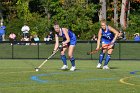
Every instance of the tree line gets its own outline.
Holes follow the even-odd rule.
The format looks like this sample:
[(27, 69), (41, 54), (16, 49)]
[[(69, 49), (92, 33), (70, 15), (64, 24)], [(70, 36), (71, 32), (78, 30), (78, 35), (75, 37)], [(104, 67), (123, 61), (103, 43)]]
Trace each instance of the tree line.
[(140, 32), (140, 29), (138, 25), (140, 22), (138, 19), (140, 18), (139, 12), (140, 14), (140, 0), (1, 0), (0, 7), (0, 15), (1, 21), (2, 23), (3, 21), (6, 26), (6, 34), (7, 36), (10, 32), (14, 32), (18, 37), (19, 38), (21, 38), (21, 28), (24, 24), (25, 22), (31, 29), (30, 34), (34, 34), (34, 33), (38, 34), (39, 37), (43, 39), (49, 32), (49, 31), (53, 31), (53, 22), (57, 20), (59, 24), (63, 27), (66, 27), (73, 30), (76, 34), (77, 36), (79, 35), (81, 40), (89, 40), (92, 36), (93, 34), (97, 34), (98, 30), (100, 26), (99, 24), (99, 20), (103, 18), (107, 20), (109, 25), (114, 26), (117, 30), (123, 29), (123, 31), (126, 31), (128, 40), (129, 39), (133, 39), (131, 38), (134, 32)]

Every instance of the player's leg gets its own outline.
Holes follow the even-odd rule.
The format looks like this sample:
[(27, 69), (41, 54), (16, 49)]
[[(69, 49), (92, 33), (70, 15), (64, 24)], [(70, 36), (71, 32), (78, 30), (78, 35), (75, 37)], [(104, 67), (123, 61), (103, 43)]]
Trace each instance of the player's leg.
[(67, 69), (68, 69), (67, 63), (67, 59), (65, 53), (66, 49), (67, 51), (67, 46), (65, 49), (64, 47), (62, 51), (61, 52), (61, 59), (63, 63), (63, 66), (61, 68), (62, 70)]
[[(104, 58), (104, 56), (107, 50), (105, 46), (101, 51), (100, 55), (99, 56), (99, 62), (97, 66), (97, 68), (101, 68), (102, 62)], [(102, 44), (102, 47), (106, 45), (107, 44)]]
[(73, 71), (75, 71), (76, 67), (75, 66), (75, 57), (74, 59), (73, 54), (75, 46), (76, 45), (71, 45), (69, 46), (68, 55), (71, 62), (72, 67), (71, 68), (70, 70)]
[(112, 52), (113, 52), (114, 46), (111, 48), (109, 48), (106, 56), (104, 65), (103, 69), (109, 69), (108, 64), (110, 60)]

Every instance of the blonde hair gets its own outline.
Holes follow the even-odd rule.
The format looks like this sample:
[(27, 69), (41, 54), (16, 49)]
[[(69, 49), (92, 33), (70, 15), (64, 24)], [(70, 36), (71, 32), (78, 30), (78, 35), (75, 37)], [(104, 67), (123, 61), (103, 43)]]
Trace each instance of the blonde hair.
[(107, 20), (103, 19), (99, 22), (101, 23), (105, 23), (106, 25), (106, 21)]

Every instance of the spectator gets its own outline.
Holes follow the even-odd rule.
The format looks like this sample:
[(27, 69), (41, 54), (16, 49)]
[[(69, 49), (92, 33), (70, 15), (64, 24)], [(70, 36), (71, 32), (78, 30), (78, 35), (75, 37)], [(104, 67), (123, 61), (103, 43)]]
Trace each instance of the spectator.
[[(18, 44), (20, 45), (24, 45), (26, 44), (22, 42), (20, 43)], [(25, 41), (23, 37), (19, 40), (21, 41)]]
[(5, 28), (6, 28), (3, 24), (3, 22), (1, 22), (0, 27), (0, 37), (1, 41), (5, 41)]
[(124, 40), (128, 39), (126, 37), (126, 31), (124, 31), (123, 34), (124, 38), (123, 36), (123, 40)]
[(80, 39), (80, 34), (78, 34), (77, 37), (77, 39)]
[(44, 38), (44, 42), (45, 40), (47, 45), (49, 42), (50, 41), (52, 41), (54, 37), (53, 33), (52, 32), (51, 30), (50, 33)]
[(31, 34), (29, 41), (34, 42), (34, 39), (32, 35)]
[[(35, 43), (37, 41), (39, 41), (39, 37), (36, 35), (34, 35), (34, 39)], [(37, 43), (34, 44), (37, 45)]]
[[(29, 41), (29, 39), (26, 35), (25, 37), (23, 37), (22, 36), (21, 41)], [(19, 44), (21, 45), (31, 45), (28, 43), (23, 42), (21, 43)]]
[(121, 31), (119, 31), (118, 38), (116, 39), (120, 40), (124, 38), (124, 33)]
[(97, 41), (97, 38), (95, 34), (94, 33), (91, 39), (93, 41)]
[(24, 25), (21, 29), (21, 30), (23, 34), (24, 39), (26, 37), (24, 36), (29, 36), (29, 29), (30, 31), (29, 25), (28, 27), (25, 23)]
[(34, 41), (39, 41), (39, 37), (36, 35), (34, 35)]
[(13, 45), (13, 42), (16, 40), (16, 36), (12, 31), (9, 36), (9, 41), (12, 42), (11, 45)]
[(135, 33), (134, 36), (134, 41), (140, 41), (140, 37), (139, 33)]
[(49, 35), (51, 40), (53, 40), (54, 36), (51, 30)]
[(33, 36), (31, 34), (30, 38), (31, 44), (29, 45), (35, 45)]
[(126, 40), (126, 30), (121, 27), (120, 29), (117, 29), (119, 32), (117, 40)]
[(52, 39), (50, 35), (51, 34), (47, 35), (44, 39), (44, 41), (51, 41)]
[[(24, 39), (24, 41), (29, 41), (29, 37), (27, 36), (25, 36)], [(28, 43), (24, 44), (27, 45), (31, 45)]]

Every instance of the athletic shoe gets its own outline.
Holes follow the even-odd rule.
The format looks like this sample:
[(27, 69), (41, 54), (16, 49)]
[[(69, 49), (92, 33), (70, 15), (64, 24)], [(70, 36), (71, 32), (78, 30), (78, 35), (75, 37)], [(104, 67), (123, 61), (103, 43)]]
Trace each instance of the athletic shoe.
[(60, 68), (63, 70), (69, 69), (68, 68), (68, 66), (66, 65), (64, 65)]
[(76, 69), (75, 65), (74, 67), (73, 65), (70, 69), (70, 71), (75, 71)]
[(104, 68), (102, 69), (111, 69), (106, 65), (102, 67)]
[(101, 68), (101, 64), (99, 62), (97, 66), (95, 67), (99, 69)]

